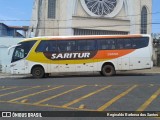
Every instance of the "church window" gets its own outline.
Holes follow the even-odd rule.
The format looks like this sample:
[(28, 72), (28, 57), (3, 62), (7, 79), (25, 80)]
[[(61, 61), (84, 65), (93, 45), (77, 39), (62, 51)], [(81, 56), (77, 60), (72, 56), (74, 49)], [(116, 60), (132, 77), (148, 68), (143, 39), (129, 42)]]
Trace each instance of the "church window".
[(141, 13), (141, 34), (147, 34), (147, 11), (146, 7), (143, 7)]
[(85, 3), (90, 11), (97, 15), (105, 15), (109, 14), (114, 11), (114, 10), (117, 5), (117, 0), (85, 0)]
[(56, 16), (56, 0), (48, 0), (48, 18), (54, 19)]

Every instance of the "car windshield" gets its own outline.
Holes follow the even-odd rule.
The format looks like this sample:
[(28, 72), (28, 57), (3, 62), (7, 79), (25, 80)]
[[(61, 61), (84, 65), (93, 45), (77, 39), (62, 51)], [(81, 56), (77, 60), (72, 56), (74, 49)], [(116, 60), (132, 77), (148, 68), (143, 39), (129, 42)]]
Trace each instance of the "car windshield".
[(22, 59), (26, 57), (27, 57), (28, 54), (30, 50), (35, 43), (37, 41), (33, 40), (35, 41), (30, 41), (18, 43), (18, 45), (15, 49), (13, 53), (12, 60), (11, 62), (14, 62)]

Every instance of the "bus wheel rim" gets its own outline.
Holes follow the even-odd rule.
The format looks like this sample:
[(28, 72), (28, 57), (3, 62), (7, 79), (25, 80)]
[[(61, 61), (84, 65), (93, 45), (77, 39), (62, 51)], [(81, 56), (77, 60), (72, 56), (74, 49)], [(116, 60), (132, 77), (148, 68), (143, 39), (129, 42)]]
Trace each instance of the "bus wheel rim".
[(36, 76), (39, 76), (41, 72), (39, 71), (41, 70), (36, 70), (35, 73)]
[(111, 68), (106, 68), (105, 72), (106, 70), (106, 73), (111, 73), (112, 69), (111, 71)]

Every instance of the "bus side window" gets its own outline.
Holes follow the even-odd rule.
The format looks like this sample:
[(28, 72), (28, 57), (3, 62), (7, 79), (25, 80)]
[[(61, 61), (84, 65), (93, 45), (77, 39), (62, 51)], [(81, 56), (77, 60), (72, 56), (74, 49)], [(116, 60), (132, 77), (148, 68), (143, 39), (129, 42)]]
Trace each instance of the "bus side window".
[(78, 42), (77, 40), (77, 45), (78, 51), (92, 51), (96, 49), (96, 47), (95, 40), (79, 40)]
[(70, 41), (58, 41), (58, 51), (61, 52), (66, 52), (75, 51), (76, 47), (76, 45), (75, 41), (74, 41), (68, 40)]
[(145, 38), (133, 38), (132, 48), (136, 49), (141, 48), (147, 47), (149, 43), (149, 38), (147, 37), (143, 37)]
[(132, 47), (134, 49), (138, 48), (137, 47), (137, 41), (134, 39), (133, 38)]
[(107, 49), (106, 40), (97, 40), (98, 44), (98, 49), (101, 50), (106, 50)]
[(74, 41), (67, 41), (67, 52), (71, 51), (75, 51), (76, 49), (76, 42)]
[(124, 49), (124, 43), (123, 39), (118, 39), (117, 42), (117, 49)]
[(115, 39), (104, 39), (102, 40), (98, 40), (98, 49), (101, 50), (112, 50), (116, 49)]
[(131, 39), (124, 39), (124, 48), (127, 49), (131, 49), (132, 48), (132, 44)]
[(86, 44), (86, 40), (79, 40), (78, 42), (77, 40), (77, 45), (78, 51), (82, 51), (87, 50), (85, 48)]
[(91, 51), (95, 50), (96, 48), (95, 44), (95, 40), (87, 40), (86, 45), (87, 43), (86, 50)]
[(66, 46), (65, 41), (58, 41), (58, 52), (62, 52), (66, 51)]
[(36, 52), (57, 52), (57, 46), (56, 41), (46, 40), (42, 40), (38, 46), (36, 50)]
[(115, 44), (115, 40), (114, 39), (110, 39), (106, 41), (107, 47), (108, 45), (107, 49), (110, 50), (114, 50), (116, 48)]
[(48, 51), (48, 46), (49, 48), (48, 44), (48, 41), (46, 41), (42, 40), (36, 49), (36, 52), (44, 52)]
[(57, 52), (57, 42), (55, 41), (48, 41), (48, 51), (51, 52)]

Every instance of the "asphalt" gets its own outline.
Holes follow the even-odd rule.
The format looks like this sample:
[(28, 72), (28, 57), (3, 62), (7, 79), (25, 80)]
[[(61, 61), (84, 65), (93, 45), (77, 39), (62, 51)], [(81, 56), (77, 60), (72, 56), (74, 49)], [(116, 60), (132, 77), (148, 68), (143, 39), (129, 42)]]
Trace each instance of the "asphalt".
[[(160, 67), (153, 67), (152, 69), (148, 69), (138, 70), (122, 71), (118, 71), (117, 74), (160, 74)], [(0, 73), (0, 79), (3, 78), (18, 78), (31, 77), (31, 75), (14, 75), (6, 73)], [(80, 73), (68, 73), (70, 74), (66, 73), (57, 74), (53, 74), (50, 76), (56, 76), (71, 75), (88, 75), (86, 74), (91, 75), (96, 75), (100, 73), (98, 72), (88, 72), (82, 73), (84, 72)]]
[[(90, 110), (96, 111), (96, 110), (115, 111), (135, 111), (139, 110), (146, 111), (159, 111), (160, 102), (159, 92), (160, 94), (160, 80), (159, 82), (160, 74), (160, 68), (156, 67), (150, 70), (142, 70), (119, 72), (116, 76), (110, 77), (105, 77), (98, 75), (87, 75), (88, 73), (81, 73), (82, 75), (75, 74), (64, 76), (59, 75), (41, 79), (33, 79), (32, 77), (22, 78), (26, 76), (9, 75), (3, 74), (3, 78), (0, 79), (0, 110), (5, 111), (15, 111), (13, 110), (22, 111), (80, 111), (85, 111)], [(140, 118), (133, 118), (133, 120), (146, 120), (146, 117), (142, 117)], [(132, 118), (128, 117), (129, 118), (116, 118), (119, 120), (123, 119), (129, 120)], [(99, 120), (99, 118), (86, 118), (86, 120), (91, 120), (95, 119)], [(112, 119), (108, 117), (103, 120)], [(80, 120), (85, 118), (76, 118)], [(91, 74), (97, 74), (99, 73), (89, 73)], [(80, 106), (84, 106), (82, 110)], [(157, 119), (155, 118), (147, 118), (150, 119)], [(56, 120), (58, 118), (53, 118)]]

